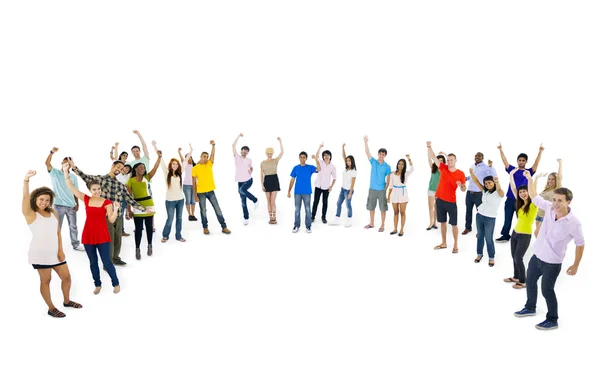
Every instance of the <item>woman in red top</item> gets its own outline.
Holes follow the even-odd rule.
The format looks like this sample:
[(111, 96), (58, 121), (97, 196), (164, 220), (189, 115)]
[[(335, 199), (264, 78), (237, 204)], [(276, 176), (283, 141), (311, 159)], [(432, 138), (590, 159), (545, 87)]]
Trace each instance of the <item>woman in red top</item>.
[(82, 235), (82, 243), (90, 261), (90, 267), (95, 285), (94, 294), (98, 294), (101, 290), (100, 270), (98, 264), (98, 253), (99, 253), (105, 269), (108, 273), (111, 279), (114, 293), (118, 293), (120, 290), (119, 282), (114, 265), (110, 258), (110, 237), (107, 225), (107, 215), (108, 217), (108, 222), (115, 223), (118, 213), (119, 203), (101, 197), (101, 187), (99, 182), (93, 182), (88, 184), (88, 188), (92, 194), (92, 197), (82, 193), (75, 188), (69, 177), (69, 170), (64, 166), (63, 170), (69, 190), (78, 198), (83, 201), (86, 207), (86, 219)]

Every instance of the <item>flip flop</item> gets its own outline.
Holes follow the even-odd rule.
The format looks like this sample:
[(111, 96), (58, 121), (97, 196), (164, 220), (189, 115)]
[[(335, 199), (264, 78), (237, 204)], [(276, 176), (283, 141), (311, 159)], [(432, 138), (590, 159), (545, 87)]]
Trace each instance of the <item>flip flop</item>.
[(384, 228), (379, 228), (378, 232), (384, 232)]
[(454, 254), (458, 253), (458, 248), (453, 248), (452, 253)]
[(370, 229), (375, 227), (372, 225), (367, 225), (363, 228), (366, 229)]
[(436, 246), (435, 245), (434, 250), (446, 249), (448, 247), (446, 246), (441, 246), (441, 244)]

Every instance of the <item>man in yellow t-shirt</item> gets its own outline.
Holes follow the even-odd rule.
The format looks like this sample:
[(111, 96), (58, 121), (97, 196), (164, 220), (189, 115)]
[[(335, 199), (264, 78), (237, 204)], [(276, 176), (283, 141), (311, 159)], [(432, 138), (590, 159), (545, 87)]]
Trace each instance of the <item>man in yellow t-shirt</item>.
[(214, 210), (218, 220), (222, 228), (222, 232), (230, 235), (230, 231), (227, 227), (221, 209), (219, 205), (214, 191), (216, 187), (214, 182), (213, 169), (215, 149), (215, 141), (211, 140), (211, 151), (210, 155), (206, 152), (202, 152), (200, 160), (192, 170), (193, 192), (196, 192), (196, 199), (200, 206), (201, 220), (204, 231), (204, 234), (209, 234), (208, 223), (206, 211), (206, 199), (210, 202)]

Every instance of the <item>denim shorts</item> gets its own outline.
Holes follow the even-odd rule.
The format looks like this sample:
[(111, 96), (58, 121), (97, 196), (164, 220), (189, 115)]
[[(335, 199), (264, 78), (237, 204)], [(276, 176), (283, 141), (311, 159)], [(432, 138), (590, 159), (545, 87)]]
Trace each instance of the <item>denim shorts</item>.
[(191, 185), (183, 185), (183, 190), (185, 198), (185, 205), (195, 205), (195, 197), (193, 191), (193, 186)]

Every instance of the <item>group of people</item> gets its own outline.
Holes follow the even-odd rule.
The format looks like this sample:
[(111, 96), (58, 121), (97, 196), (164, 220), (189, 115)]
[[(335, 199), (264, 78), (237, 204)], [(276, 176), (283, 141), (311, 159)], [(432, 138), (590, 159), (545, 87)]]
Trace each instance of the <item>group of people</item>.
[[(199, 203), (203, 232), (209, 234), (206, 206), (207, 199), (213, 208), (223, 233), (230, 234), (216, 196), (213, 172), (216, 142), (210, 140), (211, 152), (202, 152), (197, 164), (192, 157), (193, 148), (184, 156), (179, 148), (179, 158), (172, 158), (166, 165), (156, 142), (152, 142), (156, 155), (156, 162), (151, 166), (147, 146), (140, 132), (135, 130), (142, 146), (131, 147), (134, 160), (129, 161), (127, 152), (118, 153), (118, 142), (111, 149), (112, 166), (106, 175), (88, 175), (81, 171), (70, 157), (64, 157), (60, 170), (52, 167), (51, 161), (58, 148), (52, 148), (45, 162), (54, 188), (41, 187), (30, 193), (28, 184), (35, 171), (30, 170), (24, 178), (23, 213), (33, 235), (28, 260), (40, 274), (42, 295), (48, 306), (48, 314), (54, 317), (66, 316), (51, 303), (49, 285), (52, 269), (61, 277), (65, 307), (81, 308), (81, 304), (69, 300), (70, 278), (62, 246), (61, 227), (65, 214), (69, 224), (71, 244), (75, 250), (86, 250), (95, 287), (94, 294), (98, 294), (102, 287), (98, 262), (98, 255), (111, 279), (114, 293), (121, 291), (115, 266), (127, 265), (120, 257), (122, 236), (128, 236), (123, 227), (124, 218), (135, 220), (135, 259), (141, 259), (141, 241), (146, 230), (147, 256), (152, 256), (155, 208), (151, 183), (160, 165), (166, 185), (165, 204), (167, 219), (163, 228), (161, 242), (167, 243), (175, 220), (175, 239), (183, 243), (182, 218), (184, 204), (190, 221), (197, 221), (194, 204)], [(537, 195), (538, 175), (534, 177), (544, 149), (542, 145), (532, 168), (526, 168), (527, 154), (519, 154), (516, 167), (510, 164), (499, 144), (500, 155), (510, 179), (510, 190), (504, 191), (491, 161), (485, 163), (483, 154), (478, 152), (467, 176), (456, 165), (456, 154), (434, 153), (431, 142), (426, 142), (431, 173), (428, 189), (429, 223), (427, 230), (436, 229), (439, 222), (442, 242), (433, 248), (439, 250), (447, 248), (447, 222), (451, 225), (453, 240), (452, 253), (458, 253), (458, 223), (456, 190), (466, 191), (465, 235), (471, 232), (473, 221), (472, 211), (476, 207), (477, 253), (475, 263), (481, 262), (486, 245), (489, 266), (494, 267), (495, 250), (493, 235), (497, 213), (503, 198), (505, 215), (503, 228), (497, 242), (510, 242), (514, 269), (513, 276), (503, 279), (517, 289), (527, 288), (527, 302), (524, 309), (514, 314), (520, 317), (534, 314), (537, 300), (537, 280), (542, 277), (542, 292), (548, 305), (547, 320), (535, 326), (540, 329), (556, 329), (558, 317), (554, 287), (569, 242), (574, 239), (576, 247), (575, 263), (566, 272), (574, 276), (582, 257), (584, 244), (581, 224), (569, 209), (572, 192), (562, 186), (562, 160), (558, 160), (558, 172), (549, 174), (544, 190)], [(369, 189), (366, 206), (371, 218), (365, 229), (375, 228), (375, 210), (378, 206), (381, 213), (380, 233), (384, 231), (388, 203), (392, 204), (394, 215), (392, 235), (404, 236), (408, 198), (407, 182), (414, 170), (410, 155), (397, 161), (394, 172), (385, 161), (387, 150), (380, 147), (376, 158), (371, 155), (367, 135), (364, 139), (365, 152), (371, 167)], [(308, 153), (299, 152), (299, 163), (291, 170), (288, 197), (294, 191), (295, 213), (293, 232), (299, 232), (303, 205), (306, 232), (310, 234), (321, 203), (321, 221), (327, 225), (328, 198), (338, 178), (330, 150), (322, 151), (323, 143), (312, 156), (316, 164), (307, 164)], [(249, 191), (253, 183), (253, 166), (249, 146), (242, 146), (238, 153), (237, 142), (244, 136), (241, 132), (231, 144), (244, 224), (249, 224), (248, 199), (258, 208), (258, 198)], [(276, 197), (281, 188), (276, 169), (284, 151), (281, 138), (277, 138), (281, 150), (276, 158), (272, 147), (266, 149), (266, 158), (260, 165), (261, 186), (266, 198), (270, 224), (277, 224)], [(356, 160), (342, 144), (344, 169), (335, 218), (329, 225), (341, 225), (342, 204), (346, 203), (347, 215), (346, 227), (352, 225), (352, 201), (357, 175)], [(75, 221), (80, 199), (86, 207), (86, 221), (80, 243)], [(533, 234), (536, 238), (533, 257), (525, 271), (524, 257)], [(91, 195), (79, 191), (76, 174), (85, 182)], [(518, 217), (514, 230), (510, 233), (514, 213)], [(52, 237), (51, 229), (58, 229), (57, 238)], [(313, 196), (312, 178), (316, 172)]]

